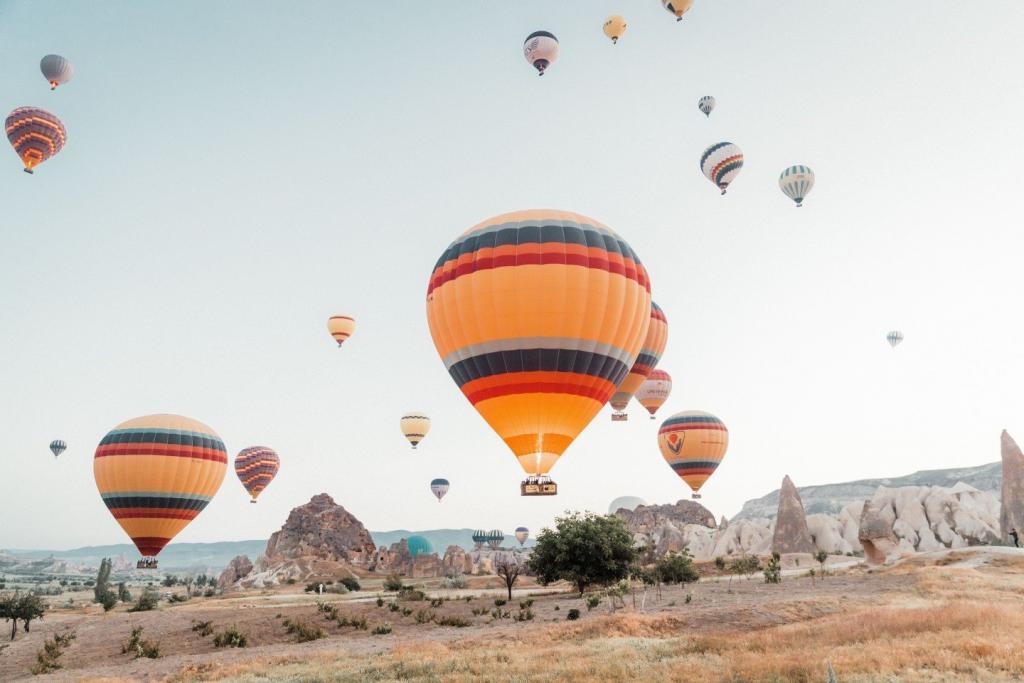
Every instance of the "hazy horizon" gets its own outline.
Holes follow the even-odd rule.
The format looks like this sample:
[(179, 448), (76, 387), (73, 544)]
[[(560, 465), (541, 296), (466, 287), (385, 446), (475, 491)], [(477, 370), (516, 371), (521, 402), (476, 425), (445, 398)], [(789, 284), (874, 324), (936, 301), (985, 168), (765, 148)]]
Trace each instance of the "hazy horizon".
[[(409, 3), (187, 1), (171, 4), (0, 1), (0, 96), (6, 109), (40, 105), (61, 117), (69, 132), (65, 149), (29, 176), (9, 147), (0, 157), (3, 245), (0, 281), (0, 412), (6, 419), (0, 491), (14, 519), (0, 531), (0, 547), (68, 548), (129, 542), (96, 493), (91, 455), (105, 432), (129, 418), (158, 412), (180, 413), (209, 424), (225, 441), (230, 457), (251, 444), (271, 446), (281, 455), (281, 473), (253, 506), (230, 468), (213, 503), (174, 541), (212, 542), (269, 537), (294, 507), (325, 491), (371, 529), (540, 528), (566, 509), (604, 510), (621, 494), (667, 504), (691, 495), (660, 457), (654, 435), (662, 420), (680, 410), (702, 409), (721, 417), (730, 430), (730, 450), (700, 500), (718, 518), (769, 492), (788, 474), (799, 487), (998, 461), (1000, 430), (1024, 435), (1022, 320), (1017, 312), (1021, 247), (1013, 150), (1022, 147), (1020, 2), (780, 3), (698, 1), (679, 24), (655, 0), (432, 4), (426, 13)], [(452, 383), (431, 342), (423, 305), (430, 268), (453, 238), (481, 220), (508, 211), (542, 206), (581, 212), (618, 230), (643, 260), (669, 324), (669, 345), (659, 366), (674, 376), (674, 393), (653, 422), (634, 401), (628, 423), (612, 423), (603, 409), (552, 470), (561, 492), (549, 499), (520, 498), (521, 467)], [(700, 151), (723, 139), (742, 147), (746, 165), (724, 198), (700, 173)], [(522, 39), (539, 28), (558, 35), (562, 55), (541, 79), (522, 58)], [(813, 168), (818, 182), (800, 210), (778, 190), (778, 173), (797, 162)], [(75, 79), (52, 93), (38, 70), (39, 58), (55, 51), (75, 64)], [(398, 431), (399, 416), (420, 409), (433, 418), (432, 431), (414, 453)], [(338, 351), (324, 324), (336, 312), (355, 316), (357, 333)], [(625, 14), (630, 28), (614, 47), (600, 29), (611, 13)], [(427, 488), (432, 477), (448, 477), (452, 489), (440, 505)], [(719, 103), (709, 119), (697, 110), (697, 98), (710, 93)], [(57, 437), (70, 445), (56, 462), (46, 447)], [(893, 328), (907, 337), (894, 351), (884, 337)]]

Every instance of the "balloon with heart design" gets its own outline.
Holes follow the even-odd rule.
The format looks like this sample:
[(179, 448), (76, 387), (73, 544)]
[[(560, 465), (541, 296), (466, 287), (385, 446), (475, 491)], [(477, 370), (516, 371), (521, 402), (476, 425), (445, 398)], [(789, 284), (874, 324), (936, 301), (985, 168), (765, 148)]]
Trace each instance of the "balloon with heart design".
[(720, 419), (709, 413), (701, 411), (685, 411), (673, 415), (664, 422), (659, 430), (658, 441), (661, 452), (666, 461), (676, 474), (692, 489), (694, 498), (700, 498), (698, 491), (717, 468), (724, 457), (728, 446), (728, 430)]

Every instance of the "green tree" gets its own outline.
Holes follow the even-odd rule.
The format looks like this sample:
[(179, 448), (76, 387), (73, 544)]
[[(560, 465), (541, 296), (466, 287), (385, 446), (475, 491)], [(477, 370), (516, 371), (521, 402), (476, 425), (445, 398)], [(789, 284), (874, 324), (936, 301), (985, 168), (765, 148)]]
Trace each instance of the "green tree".
[(168, 574), (164, 578), (161, 584), (165, 587), (172, 587), (178, 584), (179, 580), (177, 576)]
[(824, 550), (818, 550), (814, 557), (819, 563), (821, 567), (821, 575), (824, 579), (825, 573), (825, 564), (828, 558), (828, 553)]
[(659, 559), (655, 566), (658, 577), (662, 582), (668, 585), (694, 582), (698, 580), (699, 574), (693, 564), (692, 559), (688, 551), (684, 549), (682, 553), (670, 553)]
[(0, 618), (12, 622), (11, 641), (16, 637), (18, 621), (20, 620), (26, 633), (30, 632), (31, 621), (42, 618), (46, 610), (46, 606), (41, 597), (31, 594), (22, 595), (16, 593), (0, 596)]
[(574, 583), (581, 596), (589, 585), (612, 585), (629, 576), (630, 570), (637, 557), (632, 536), (622, 519), (614, 516), (603, 516), (590, 512), (585, 513), (571, 512), (555, 519), (555, 529), (544, 528), (539, 535), (528, 565), (542, 584), (563, 580)]
[(102, 558), (93, 589), (94, 591), (94, 602), (102, 603), (104, 595), (109, 592), (109, 582), (112, 570), (112, 562), (110, 558)]
[(120, 582), (118, 585), (117, 599), (124, 603), (131, 602), (132, 596), (129, 590), (128, 590), (125, 582)]
[(118, 601), (117, 595), (112, 591), (108, 591), (101, 596), (100, 602), (105, 612), (112, 610), (116, 605)]
[(766, 583), (781, 583), (781, 565), (780, 561), (781, 557), (779, 553), (773, 551), (771, 559), (765, 567), (763, 571)]

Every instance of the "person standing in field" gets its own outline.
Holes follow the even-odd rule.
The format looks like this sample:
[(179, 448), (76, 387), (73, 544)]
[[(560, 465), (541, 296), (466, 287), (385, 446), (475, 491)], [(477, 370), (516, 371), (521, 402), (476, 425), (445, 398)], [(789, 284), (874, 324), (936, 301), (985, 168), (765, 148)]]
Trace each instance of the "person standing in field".
[(1014, 527), (1009, 533), (1009, 535), (1012, 539), (1015, 547), (1019, 547), (1019, 539), (1017, 530)]

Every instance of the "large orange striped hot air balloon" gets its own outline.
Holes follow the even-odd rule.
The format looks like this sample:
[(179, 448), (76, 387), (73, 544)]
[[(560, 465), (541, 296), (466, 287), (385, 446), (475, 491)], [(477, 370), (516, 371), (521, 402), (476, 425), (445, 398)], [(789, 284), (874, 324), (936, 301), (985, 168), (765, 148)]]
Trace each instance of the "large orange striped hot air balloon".
[(261, 446), (247, 447), (239, 452), (235, 459), (234, 465), (236, 474), (244, 487), (251, 497), (251, 503), (256, 503), (258, 497), (274, 478), (279, 470), (280, 462), (278, 455), (273, 449)]
[(5, 122), (6, 133), (10, 143), (23, 162), (25, 172), (32, 173), (35, 167), (60, 152), (66, 142), (67, 132), (62, 122), (55, 115), (42, 109), (33, 107), (19, 107), (11, 112)]
[(521, 486), (522, 495), (551, 495), (558, 490), (547, 474), (566, 449), (606, 403), (635, 362), (650, 323), (650, 285), (647, 272), (629, 245), (608, 227), (583, 215), (559, 210), (529, 210), (501, 215), (479, 223), (457, 239), (443, 252), (432, 273), (427, 292), (427, 315), (433, 341), (450, 375), (483, 418), (507, 444), (529, 477)]
[(649, 411), (651, 420), (655, 419), (655, 413), (665, 402), (671, 393), (672, 387), (672, 378), (666, 371), (659, 369), (654, 369), (636, 392), (635, 397), (640, 404)]
[(224, 478), (228, 459), (225, 447), (219, 436), (207, 425), (187, 417), (166, 414), (141, 417), (119, 424), (103, 438), (96, 450), (94, 458), (94, 475), (98, 489), (108, 509), (136, 545), (144, 559), (139, 561), (139, 568), (156, 568), (155, 556), (204, 509), (218, 490)]
[(624, 412), (630, 400), (659, 362), (667, 344), (668, 329), (667, 320), (661, 308), (652, 301), (651, 306), (651, 321), (646, 338), (642, 346), (640, 353), (625, 379), (611, 398), (609, 402), (615, 411), (612, 416), (612, 421), (624, 421), (628, 419), (628, 414)]
[(698, 491), (716, 469), (724, 457), (728, 446), (728, 430), (720, 419), (709, 413), (701, 411), (685, 411), (676, 414), (666, 420), (659, 429), (658, 442), (663, 457), (676, 473), (693, 491), (692, 498), (700, 498)]

